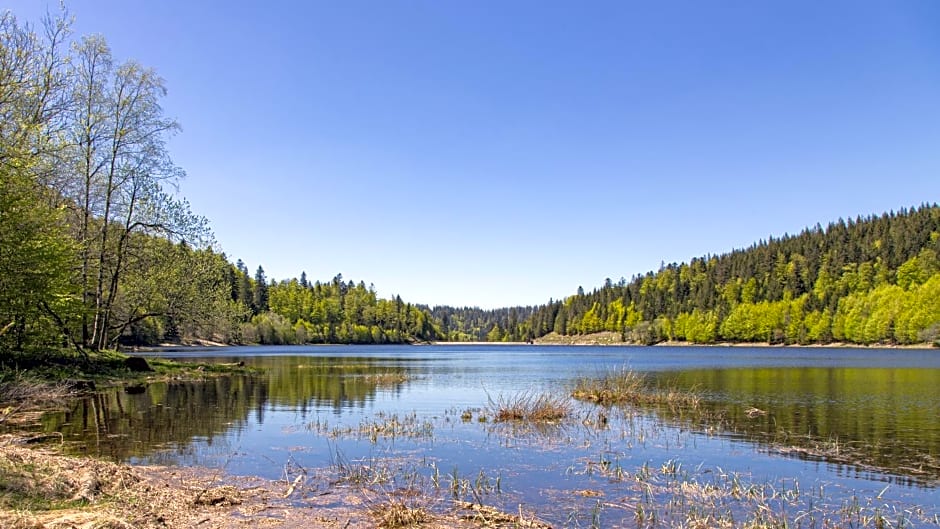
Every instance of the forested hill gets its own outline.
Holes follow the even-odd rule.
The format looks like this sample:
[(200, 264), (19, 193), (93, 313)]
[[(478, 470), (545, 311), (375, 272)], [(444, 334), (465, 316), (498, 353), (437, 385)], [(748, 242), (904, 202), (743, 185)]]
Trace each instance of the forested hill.
[[(400, 298), (379, 301), (371, 288), (334, 278), (332, 282), (309, 284), (305, 277), (270, 285), (270, 306), (251, 303), (250, 295), (234, 296), (255, 312), (249, 324), (242, 324), (243, 340), (277, 343), (324, 342), (381, 343), (420, 340), (513, 342), (534, 340), (551, 333), (568, 336), (612, 332), (626, 342), (650, 344), (670, 340), (710, 343), (722, 341), (801, 344), (838, 342), (907, 344), (940, 341), (940, 206), (924, 205), (913, 209), (815, 226), (796, 235), (772, 238), (726, 254), (696, 258), (687, 263), (665, 265), (658, 271), (616, 282), (608, 280), (599, 288), (540, 306), (493, 309), (433, 307), (403, 303)], [(235, 269), (246, 289), (266, 284), (263, 275), (251, 282), (243, 264)]]
[(665, 265), (658, 271), (614, 283), (608, 279), (602, 287), (586, 293), (581, 290), (564, 300), (537, 307), (483, 311), (435, 308), (432, 314), (447, 316), (441, 328), (454, 330), (454, 323), (475, 322), (462, 330), (484, 328), (473, 336), (477, 339), (503, 340), (534, 339), (553, 332), (563, 335), (578, 335), (609, 331), (620, 334), (624, 341), (649, 344), (667, 340), (684, 340), (699, 343), (722, 341), (778, 343), (825, 343), (840, 341), (864, 344), (937, 342), (940, 335), (940, 209), (936, 204), (875, 216), (837, 221), (824, 228), (819, 224), (796, 235), (770, 239), (729, 253), (692, 259), (689, 263)]

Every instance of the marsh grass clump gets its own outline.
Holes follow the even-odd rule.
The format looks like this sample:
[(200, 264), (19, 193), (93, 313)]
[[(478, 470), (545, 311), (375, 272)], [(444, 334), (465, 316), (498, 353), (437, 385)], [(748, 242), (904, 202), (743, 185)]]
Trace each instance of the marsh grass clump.
[(15, 406), (25, 403), (33, 405), (40, 404), (61, 404), (75, 394), (74, 390), (69, 384), (61, 382), (49, 382), (30, 377), (19, 371), (0, 372), (0, 405), (7, 406)]
[(403, 499), (391, 499), (393, 500), (375, 506), (370, 509), (370, 513), (376, 521), (378, 527), (388, 529), (393, 529), (419, 526), (432, 520), (432, 513), (426, 508)]
[(494, 400), (490, 397), (488, 405), (488, 414), (493, 417), (494, 422), (556, 423), (569, 417), (572, 411), (571, 402), (565, 397), (543, 393), (536, 393), (524, 392), (511, 396), (500, 395)]
[(629, 369), (622, 369), (618, 371), (612, 371), (600, 378), (581, 378), (577, 380), (571, 394), (573, 398), (584, 401), (593, 402), (603, 406), (623, 405), (646, 406), (667, 406), (673, 409), (697, 409), (701, 403), (701, 398), (696, 392), (672, 387), (662, 387), (652, 382), (649, 378)]
[(380, 411), (375, 418), (365, 420), (357, 426), (343, 426), (331, 427), (329, 423), (318, 418), (314, 421), (307, 424), (306, 429), (331, 438), (352, 437), (366, 439), (375, 444), (381, 439), (389, 440), (398, 439), (431, 439), (434, 435), (434, 423), (429, 420), (420, 420), (415, 412), (409, 415), (387, 414)]
[(387, 415), (383, 413), (379, 413), (374, 421), (367, 421), (360, 425), (358, 433), (374, 442), (381, 438), (389, 439), (400, 438), (416, 439), (433, 437), (434, 425), (430, 421), (420, 420), (415, 413), (400, 417), (396, 414)]
[(331, 454), (330, 468), (337, 477), (337, 483), (343, 483), (366, 487), (379, 485), (391, 482), (394, 478), (395, 474), (385, 461), (373, 458), (369, 460), (354, 461), (350, 460), (340, 451)]

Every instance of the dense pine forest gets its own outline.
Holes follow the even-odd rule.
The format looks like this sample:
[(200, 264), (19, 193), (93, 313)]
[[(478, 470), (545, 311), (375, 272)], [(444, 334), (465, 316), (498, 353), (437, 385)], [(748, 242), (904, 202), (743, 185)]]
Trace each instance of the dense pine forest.
[(117, 62), (102, 36), (79, 38), (71, 45), (66, 19), (48, 17), (39, 28), (19, 22), (10, 12), (0, 17), (0, 271), (0, 354), (67, 349), (82, 357), (90, 351), (126, 346), (207, 340), (224, 343), (300, 344), (309, 343), (407, 343), (433, 341), (532, 341), (548, 336), (578, 336), (605, 332), (624, 342), (650, 344), (670, 340), (709, 343), (725, 341), (794, 344), (845, 342), (864, 344), (938, 343), (940, 336), (940, 208), (934, 204), (815, 227), (719, 255), (691, 259), (688, 263), (663, 265), (659, 271), (613, 282), (541, 306), (495, 309), (428, 307), (394, 298), (381, 300), (372, 286), (342, 278), (270, 280), (260, 264), (253, 273), (240, 259), (233, 264), (218, 248), (206, 219), (191, 211), (186, 200), (172, 192), (184, 173), (171, 159), (166, 144), (180, 126), (163, 114), (164, 81), (152, 70), (133, 61)]
[(624, 341), (649, 344), (667, 340), (683, 340), (698, 343), (724, 341), (799, 344), (837, 342), (899, 344), (938, 342), (940, 334), (940, 208), (935, 204), (873, 216), (833, 222), (824, 228), (818, 224), (796, 235), (772, 238), (726, 254), (696, 258), (687, 263), (665, 265), (658, 271), (614, 283), (608, 279), (601, 288), (540, 307), (514, 333), (520, 336), (537, 337), (553, 332), (563, 335), (589, 334), (604, 331), (619, 333)]
[[(435, 309), (434, 314), (446, 315), (450, 322), (473, 322), (460, 330), (486, 340), (531, 340), (553, 333), (564, 336), (588, 335), (601, 332), (617, 333), (622, 342), (652, 344), (672, 339), (707, 344), (721, 341), (790, 344), (845, 342), (861, 344), (904, 344), (938, 342), (940, 335), (940, 209), (934, 204), (880, 215), (834, 222), (824, 228), (819, 224), (796, 235), (770, 239), (723, 255), (694, 258), (689, 263), (663, 265), (659, 271), (614, 282), (608, 278), (601, 287), (587, 293), (580, 288), (576, 295), (538, 307), (494, 311)], [(509, 316), (527, 314), (523, 319)]]

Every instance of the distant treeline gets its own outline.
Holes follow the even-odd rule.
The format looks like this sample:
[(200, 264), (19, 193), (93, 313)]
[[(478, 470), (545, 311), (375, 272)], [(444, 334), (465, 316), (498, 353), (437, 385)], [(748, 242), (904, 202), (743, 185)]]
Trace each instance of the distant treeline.
[(237, 334), (231, 339), (244, 343), (279, 344), (327, 343), (358, 344), (407, 343), (442, 339), (440, 331), (426, 308), (403, 302), (399, 295), (391, 299), (378, 299), (373, 287), (368, 287), (363, 283), (345, 282), (341, 274), (326, 282), (309, 282), (304, 272), (300, 278), (276, 282), (267, 282), (263, 268), (259, 266), (253, 278), (249, 277), (247, 268), (240, 259), (226, 274), (232, 300), (242, 308), (243, 320), (237, 326)]
[[(901, 344), (937, 342), (940, 332), (940, 206), (924, 205), (916, 208), (815, 226), (796, 235), (759, 241), (748, 248), (716, 256), (696, 258), (687, 263), (663, 265), (659, 271), (614, 282), (608, 279), (601, 287), (540, 306), (494, 309), (435, 307), (405, 304), (400, 300), (377, 300), (372, 289), (336, 278), (332, 282), (309, 284), (305, 277), (270, 285), (270, 306), (252, 306), (247, 293), (237, 297), (256, 314), (243, 328), (242, 339), (267, 343), (329, 342), (352, 343), (382, 343), (421, 340), (468, 341), (531, 341), (551, 333), (567, 336), (607, 332), (617, 333), (624, 342), (647, 344), (670, 340), (710, 343), (721, 341), (799, 344), (839, 342)], [(235, 267), (241, 284), (263, 285), (263, 275), (251, 281), (241, 264)]]
[(689, 263), (664, 265), (659, 271), (616, 282), (607, 279), (602, 287), (586, 293), (580, 287), (576, 295), (535, 308), (521, 308), (492, 311), (440, 308), (434, 310), (460, 338), (467, 333), (478, 339), (503, 340), (534, 339), (553, 332), (563, 335), (580, 335), (607, 331), (619, 333), (624, 341), (648, 344), (672, 339), (699, 343), (722, 341), (802, 344), (841, 341), (861, 344), (937, 342), (940, 332), (940, 209), (934, 204), (868, 217), (860, 217), (806, 229), (798, 235), (770, 239), (729, 253), (692, 259)]

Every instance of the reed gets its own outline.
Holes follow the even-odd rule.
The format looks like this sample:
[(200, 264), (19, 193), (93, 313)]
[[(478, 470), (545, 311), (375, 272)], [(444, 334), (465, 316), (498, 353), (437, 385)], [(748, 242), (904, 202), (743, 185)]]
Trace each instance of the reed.
[(420, 505), (416, 505), (403, 499), (392, 499), (387, 502), (374, 506), (370, 509), (370, 513), (377, 523), (377, 527), (388, 529), (395, 529), (405, 527), (416, 527), (431, 521), (433, 517), (430, 511), (426, 508)]
[(565, 397), (544, 393), (523, 392), (512, 396), (499, 395), (496, 399), (490, 398), (487, 408), (489, 413), (495, 422), (557, 423), (569, 417), (572, 411), (571, 402)]
[(701, 398), (695, 391), (660, 387), (641, 374), (629, 369), (623, 369), (616, 371), (612, 371), (599, 378), (581, 378), (577, 380), (571, 394), (574, 399), (596, 403), (603, 406), (625, 405), (642, 406), (667, 406), (673, 409), (698, 409), (701, 403)]
[(394, 479), (395, 475), (386, 462), (373, 458), (366, 460), (355, 461), (349, 460), (341, 451), (331, 452), (331, 459), (330, 468), (337, 478), (337, 483), (343, 483), (366, 487), (376, 486), (390, 482)]

